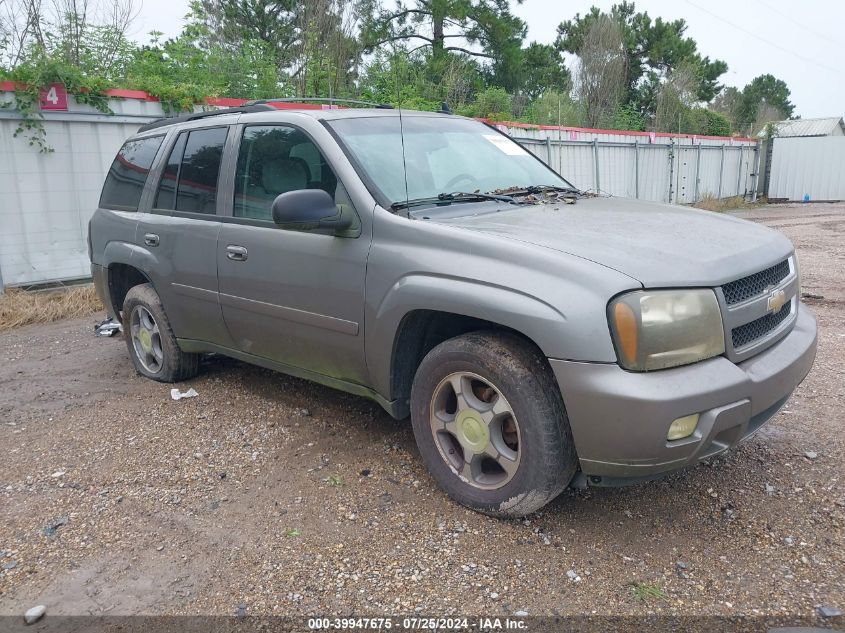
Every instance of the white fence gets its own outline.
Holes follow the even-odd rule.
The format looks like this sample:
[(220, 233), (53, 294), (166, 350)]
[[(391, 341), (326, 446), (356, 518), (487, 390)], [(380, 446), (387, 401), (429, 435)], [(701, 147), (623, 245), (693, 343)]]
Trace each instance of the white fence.
[[(21, 119), (14, 110), (0, 110), (0, 292), (5, 284), (11, 286), (71, 280), (91, 276), (87, 247), (87, 223), (96, 208), (105, 174), (122, 143), (145, 122), (164, 116), (158, 103), (135, 99), (109, 101), (115, 115), (105, 115), (88, 106), (76, 104), (71, 97), (68, 112), (43, 113), (46, 139), (53, 153), (39, 153), (38, 148), (30, 146), (25, 135), (12, 136)], [(0, 103), (13, 100), (13, 93), (0, 93)]]
[[(21, 116), (13, 109), (0, 109), (0, 287), (66, 281), (90, 276), (87, 248), (87, 223), (97, 204), (104, 176), (122, 142), (144, 123), (164, 115), (158, 102), (134, 97), (109, 100), (113, 115), (106, 115), (69, 98), (68, 112), (43, 112), (47, 143), (56, 151), (46, 154), (40, 153), (22, 136), (12, 138)], [(630, 133), (619, 133), (561, 128), (536, 130), (514, 127), (506, 130), (581, 189), (598, 190), (614, 195), (659, 201), (692, 202), (706, 195), (727, 197), (753, 190), (756, 144), (752, 141)], [(14, 99), (14, 94), (0, 90), (0, 104)], [(226, 101), (219, 98), (217, 105), (237, 105)]]
[(780, 199), (792, 201), (802, 201), (806, 197), (813, 201), (830, 201), (845, 200), (845, 137), (838, 136), (828, 137), (791, 137), (774, 139), (771, 168), (768, 184), (768, 198), (773, 199)]
[(629, 132), (603, 132), (573, 129), (529, 129), (505, 127), (505, 131), (580, 189), (602, 192), (617, 196), (683, 204), (696, 202), (705, 197), (721, 198), (742, 195), (755, 196), (758, 158), (756, 142), (746, 139), (665, 135)]

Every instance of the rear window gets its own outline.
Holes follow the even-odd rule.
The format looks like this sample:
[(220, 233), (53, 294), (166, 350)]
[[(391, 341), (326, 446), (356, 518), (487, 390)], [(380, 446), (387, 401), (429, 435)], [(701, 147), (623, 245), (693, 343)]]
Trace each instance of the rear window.
[(145, 183), (153, 161), (162, 143), (164, 135), (132, 140), (126, 142), (118, 153), (109, 170), (103, 188), (99, 204), (100, 208), (108, 208), (127, 211), (137, 211)]

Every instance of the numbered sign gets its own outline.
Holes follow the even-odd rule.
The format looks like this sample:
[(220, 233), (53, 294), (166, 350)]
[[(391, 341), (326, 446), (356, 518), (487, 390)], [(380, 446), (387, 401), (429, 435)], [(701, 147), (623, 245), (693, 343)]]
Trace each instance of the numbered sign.
[(58, 83), (48, 85), (48, 86), (40, 91), (40, 109), (47, 111), (68, 111), (68, 98), (65, 86)]

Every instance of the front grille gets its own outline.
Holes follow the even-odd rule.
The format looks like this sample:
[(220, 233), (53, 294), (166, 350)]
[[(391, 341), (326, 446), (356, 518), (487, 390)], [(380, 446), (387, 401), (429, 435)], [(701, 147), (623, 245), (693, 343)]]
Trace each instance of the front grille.
[(769, 268), (726, 284), (722, 287), (726, 303), (730, 305), (736, 304), (763, 293), (770, 287), (776, 285), (789, 275), (789, 264), (787, 259)]
[(775, 313), (770, 313), (750, 322), (732, 329), (732, 340), (733, 348), (737, 349), (756, 341), (765, 336), (776, 328), (791, 314), (792, 306), (792, 301), (783, 306), (781, 310)]

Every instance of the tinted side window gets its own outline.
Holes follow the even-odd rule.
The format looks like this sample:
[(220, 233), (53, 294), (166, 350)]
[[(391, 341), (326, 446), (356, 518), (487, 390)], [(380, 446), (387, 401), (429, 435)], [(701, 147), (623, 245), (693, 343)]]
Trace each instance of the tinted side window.
[(181, 133), (174, 145), (160, 181), (155, 203), (155, 208), (197, 213), (212, 214), (216, 213), (216, 199), (222, 154), (228, 130), (227, 128), (212, 128)]
[(99, 206), (103, 208), (136, 211), (145, 185), (150, 168), (163, 140), (163, 135), (128, 141), (119, 151), (108, 172), (101, 195)]
[(335, 198), (338, 193), (338, 180), (318, 148), (303, 131), (287, 126), (249, 126), (244, 131), (237, 162), (235, 185), (234, 216), (272, 221), (271, 204), (279, 194), (300, 189), (323, 189)]
[(187, 137), (187, 133), (183, 132), (179, 136), (171, 152), (161, 178), (153, 207), (159, 209), (175, 209), (175, 204), (176, 188), (179, 174), (179, 170), (181, 163)]

